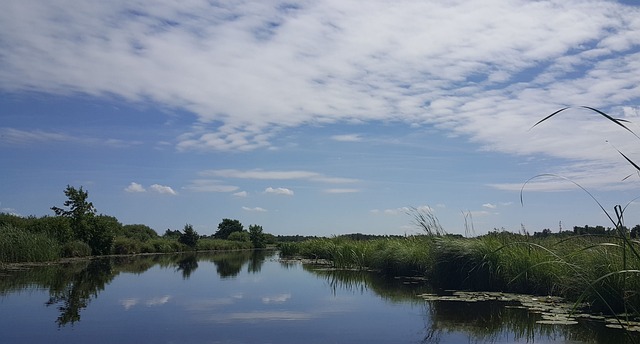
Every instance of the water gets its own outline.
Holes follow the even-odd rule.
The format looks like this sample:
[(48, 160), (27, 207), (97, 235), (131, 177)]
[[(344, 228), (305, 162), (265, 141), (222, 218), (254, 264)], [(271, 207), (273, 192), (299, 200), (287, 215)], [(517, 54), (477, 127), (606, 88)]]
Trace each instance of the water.
[(587, 323), (571, 326), (543, 325), (535, 324), (536, 316), (524, 310), (507, 308), (495, 302), (466, 303), (437, 301), (427, 302), (416, 296), (431, 290), (423, 282), (410, 279), (387, 279), (372, 273), (319, 270), (296, 262), (282, 262), (271, 252), (237, 252), (219, 254), (171, 255), (102, 259), (0, 272), (0, 343), (327, 343), (620, 343), (626, 340), (623, 331), (605, 330), (603, 324)]

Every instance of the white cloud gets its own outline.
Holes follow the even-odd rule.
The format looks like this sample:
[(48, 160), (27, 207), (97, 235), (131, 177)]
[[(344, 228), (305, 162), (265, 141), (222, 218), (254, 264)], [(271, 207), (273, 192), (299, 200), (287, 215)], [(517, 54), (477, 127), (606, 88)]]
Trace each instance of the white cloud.
[(293, 196), (294, 194), (295, 193), (291, 190), (286, 188), (280, 188), (282, 187), (276, 188), (269, 187), (264, 190), (265, 193), (269, 193), (281, 195)]
[[(410, 0), (390, 6), (387, 1), (367, 1), (366, 6), (354, 1), (320, 1), (288, 6), (259, 1), (235, 2), (214, 7), (207, 2), (165, 2), (149, 6), (136, 2), (85, 1), (74, 5), (53, 1), (18, 1), (0, 12), (0, 39), (3, 55), (0, 70), (0, 90), (14, 94), (23, 91), (61, 94), (114, 95), (131, 102), (150, 100), (160, 105), (192, 112), (198, 117), (191, 129), (176, 138), (178, 150), (244, 151), (270, 147), (281, 129), (311, 124), (399, 121), (411, 126), (428, 125), (471, 140), (481, 148), (516, 155), (545, 155), (565, 162), (552, 172), (589, 173), (594, 177), (579, 181), (600, 189), (619, 181), (609, 172), (625, 163), (602, 141), (609, 139), (624, 152), (634, 152), (637, 142), (614, 126), (584, 116), (560, 118), (527, 133), (531, 124), (565, 104), (597, 105), (617, 117), (636, 116), (640, 82), (640, 8), (611, 1), (543, 0), (437, 2)], [(69, 141), (72, 135), (50, 132), (3, 129), (2, 142)], [(596, 163), (609, 168), (586, 171), (584, 163)], [(127, 145), (124, 141), (106, 139), (104, 144)], [(333, 139), (354, 140), (359, 136), (342, 136)], [(553, 186), (536, 183), (540, 189)]]
[(149, 189), (155, 192), (162, 194), (177, 195), (177, 193), (170, 187), (157, 184), (154, 184), (150, 186)]
[(241, 191), (239, 192), (233, 193), (233, 196), (243, 198), (248, 196), (248, 193), (245, 191)]
[(45, 131), (41, 130), (23, 130), (5, 127), (0, 129), (0, 143), (19, 145), (38, 144), (59, 142), (60, 143), (75, 143), (84, 145), (101, 146), (106, 146), (116, 148), (125, 148), (141, 144), (141, 141), (129, 141), (118, 139), (105, 139), (81, 136), (76, 136), (66, 133)]
[(190, 185), (183, 188), (190, 191), (199, 192), (219, 192), (224, 193), (231, 192), (235, 191), (239, 189), (237, 186), (221, 184), (221, 182), (216, 180), (199, 179), (191, 181)]
[(335, 135), (330, 138), (334, 140), (341, 142), (358, 142), (362, 141), (362, 138), (360, 134), (345, 134), (343, 135)]
[(315, 182), (335, 184), (350, 183), (358, 182), (357, 179), (334, 177), (330, 177), (316, 172), (295, 170), (289, 171), (279, 171), (275, 170), (269, 171), (260, 169), (248, 170), (226, 169), (222, 169), (220, 170), (209, 170), (200, 172), (200, 176), (211, 177), (218, 177), (244, 179), (267, 180), (306, 180)]
[(267, 212), (267, 210), (263, 208), (259, 207), (250, 208), (248, 207), (243, 206), (242, 209), (246, 211), (253, 212)]
[(132, 183), (124, 189), (124, 191), (132, 193), (146, 192), (146, 189), (140, 184), (134, 182), (130, 182)]
[(381, 213), (387, 215), (410, 215), (413, 211), (417, 210), (421, 212), (426, 212), (430, 213), (434, 212), (434, 209), (427, 205), (423, 205), (414, 208), (412, 207), (407, 207), (393, 208), (381, 210), (376, 209), (369, 211), (376, 214)]
[(333, 188), (331, 189), (327, 189), (323, 191), (326, 193), (333, 194), (352, 193), (357, 193), (361, 191), (359, 189), (347, 188)]
[(488, 203), (486, 203), (482, 205), (483, 207), (491, 209), (495, 209), (498, 207), (494, 204)]

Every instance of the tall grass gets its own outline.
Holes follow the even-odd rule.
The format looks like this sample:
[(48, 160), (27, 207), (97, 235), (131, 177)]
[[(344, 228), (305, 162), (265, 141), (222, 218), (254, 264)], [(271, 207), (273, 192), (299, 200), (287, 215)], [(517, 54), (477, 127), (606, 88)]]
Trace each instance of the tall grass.
[[(342, 238), (321, 238), (298, 243), (290, 243), (281, 246), (281, 255), (295, 254), (311, 260), (327, 259), (335, 269), (375, 270), (390, 276), (424, 276), (436, 287), (443, 289), (458, 289), (513, 292), (540, 295), (555, 295), (586, 302), (592, 305), (595, 309), (610, 313), (629, 311), (636, 312), (640, 307), (640, 281), (636, 279), (623, 279), (623, 274), (615, 275), (619, 268), (625, 264), (620, 245), (612, 243), (612, 238), (591, 236), (573, 237), (569, 240), (553, 238), (535, 238), (527, 235), (504, 232), (493, 232), (483, 236), (472, 238), (448, 236), (416, 236), (404, 238), (383, 238), (365, 241), (358, 241)], [(627, 268), (638, 268), (637, 263), (627, 260)], [(612, 272), (608, 279), (598, 279)]]
[(41, 233), (33, 233), (26, 231), (17, 229), (11, 225), (3, 225), (0, 229), (0, 262), (4, 262), (8, 263), (15, 262), (38, 262), (55, 260), (59, 258), (60, 252), (60, 248), (57, 241)]
[[(624, 213), (630, 202), (626, 206), (614, 205), (614, 213), (609, 213), (596, 197), (580, 184), (561, 176), (556, 176), (568, 180), (584, 191), (593, 199), (615, 228), (615, 234), (609, 241), (583, 247), (585, 251), (589, 250), (598, 252), (597, 259), (589, 263), (595, 268), (585, 270), (579, 268), (575, 269), (579, 279), (585, 281), (587, 285), (583, 292), (579, 296), (578, 300), (589, 299), (601, 303), (612, 312), (622, 310), (625, 314), (632, 313), (640, 315), (640, 259), (640, 251), (639, 242), (631, 239), (624, 225)], [(595, 113), (630, 133), (640, 140), (639, 136), (626, 125), (629, 121), (622, 119), (615, 118), (596, 108), (585, 106), (580, 107)], [(640, 174), (640, 166), (620, 150), (613, 147), (629, 164), (635, 168), (636, 173)], [(531, 127), (533, 128), (569, 109), (569, 107), (565, 107), (547, 116), (536, 123)]]

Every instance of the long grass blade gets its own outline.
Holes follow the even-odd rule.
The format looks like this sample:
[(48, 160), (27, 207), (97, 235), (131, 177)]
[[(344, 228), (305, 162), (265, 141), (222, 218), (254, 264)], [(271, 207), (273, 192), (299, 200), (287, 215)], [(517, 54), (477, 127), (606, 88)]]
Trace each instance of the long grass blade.
[[(597, 113), (619, 126), (623, 128), (632, 134), (637, 138), (640, 139), (640, 138), (637, 134), (623, 123), (629, 123), (629, 121), (624, 119), (618, 119), (611, 116), (602, 111), (592, 107), (586, 106), (579, 106), (582, 108), (587, 109), (593, 111)], [(547, 116), (536, 123), (528, 130), (530, 130), (545, 121), (566, 110), (572, 107), (565, 107), (558, 110)]]
[(524, 204), (523, 197), (524, 189), (528, 183), (535, 179), (543, 177), (554, 177), (562, 179), (570, 182), (578, 187), (588, 194), (596, 203), (613, 224), (616, 227), (617, 223), (610, 215), (605, 209), (602, 205), (593, 194), (592, 194), (585, 188), (576, 182), (570, 179), (560, 175), (547, 173), (545, 174), (540, 174), (529, 179), (524, 183), (521, 189), (520, 194), (520, 200), (522, 207)]
[(556, 115), (561, 112), (566, 110), (570, 108), (571, 107), (566, 107), (559, 110), (558, 110), (542, 119), (533, 125), (529, 130), (533, 129), (535, 127), (545, 121)]

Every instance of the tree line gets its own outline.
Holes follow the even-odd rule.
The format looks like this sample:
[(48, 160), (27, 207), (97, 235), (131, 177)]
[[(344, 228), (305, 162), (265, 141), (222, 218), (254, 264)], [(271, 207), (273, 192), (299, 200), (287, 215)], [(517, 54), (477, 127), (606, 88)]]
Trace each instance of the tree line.
[(80, 257), (94, 255), (152, 253), (165, 253), (195, 250), (223, 250), (263, 248), (276, 242), (276, 237), (264, 231), (261, 225), (251, 225), (246, 231), (240, 221), (231, 219), (223, 219), (215, 233), (211, 236), (199, 235), (191, 224), (186, 224), (182, 230), (167, 229), (163, 235), (159, 235), (154, 229), (142, 224), (123, 225), (115, 217), (97, 213), (93, 203), (89, 201), (89, 194), (82, 186), (78, 188), (68, 185), (63, 192), (67, 198), (62, 207), (54, 206), (50, 208), (56, 216), (26, 217), (0, 212), (0, 262), (46, 261), (69, 257)]

